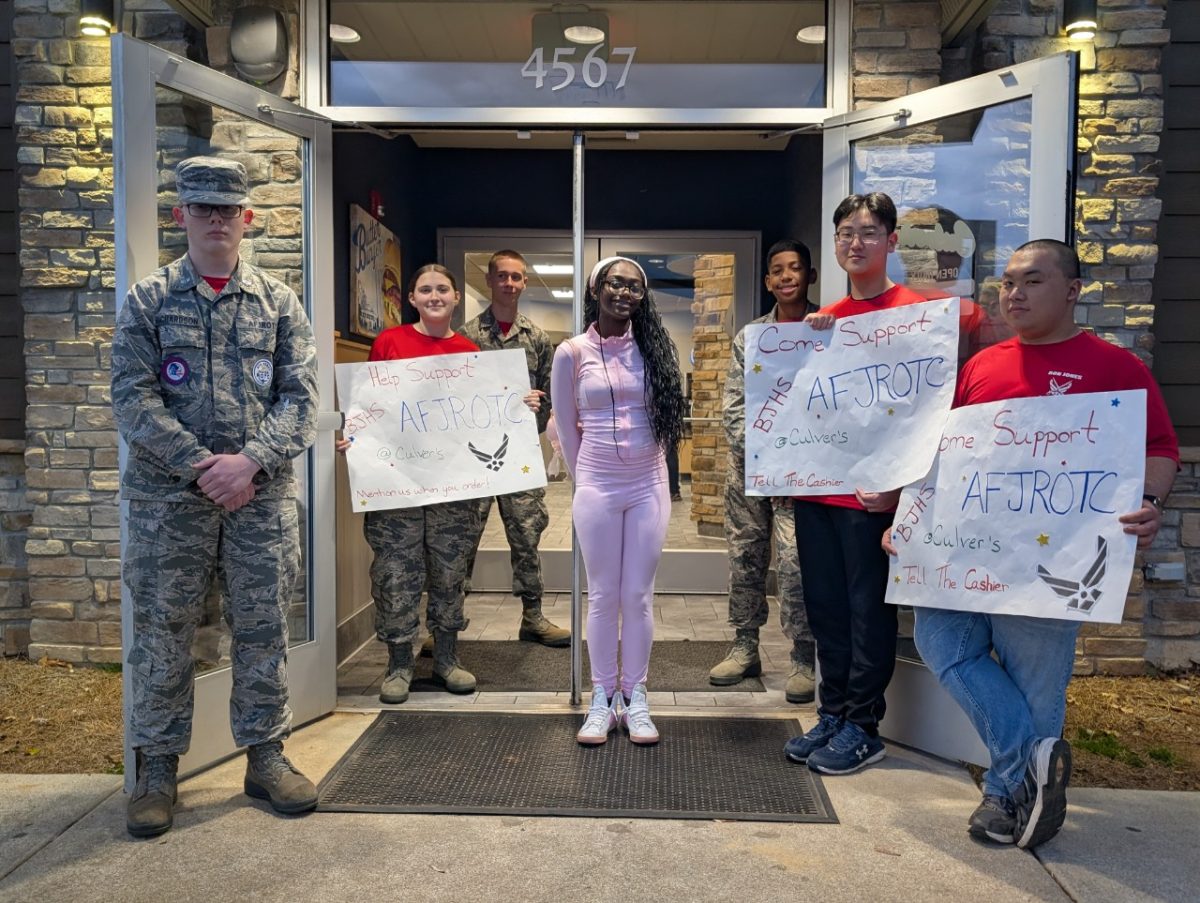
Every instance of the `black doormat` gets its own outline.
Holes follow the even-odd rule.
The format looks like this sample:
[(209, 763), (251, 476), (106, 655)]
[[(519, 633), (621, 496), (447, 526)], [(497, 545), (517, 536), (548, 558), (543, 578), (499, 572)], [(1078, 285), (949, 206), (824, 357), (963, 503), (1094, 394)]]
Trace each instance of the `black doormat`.
[(655, 721), (663, 739), (656, 746), (636, 746), (617, 730), (603, 746), (583, 747), (574, 740), (582, 715), (387, 711), (383, 712), (320, 783), (318, 811), (471, 814), (506, 814), (834, 823), (838, 822), (819, 778), (805, 766), (787, 761), (782, 745), (802, 728), (792, 719), (659, 716)]
[[(569, 690), (570, 648), (553, 649), (535, 643), (518, 641), (462, 641), (457, 644), (462, 666), (475, 675), (479, 692), (551, 692)], [(687, 692), (766, 691), (759, 678), (747, 678), (735, 686), (717, 687), (708, 683), (708, 671), (725, 657), (730, 645), (728, 641), (663, 641), (654, 644), (651, 658), (648, 688), (654, 691)], [(377, 695), (386, 669), (387, 651), (383, 643), (372, 643), (339, 669), (339, 693), (358, 695)], [(432, 681), (432, 659), (417, 658), (411, 692), (445, 692), (444, 687)], [(585, 644), (583, 655), (584, 686), (590, 686), (590, 666)]]

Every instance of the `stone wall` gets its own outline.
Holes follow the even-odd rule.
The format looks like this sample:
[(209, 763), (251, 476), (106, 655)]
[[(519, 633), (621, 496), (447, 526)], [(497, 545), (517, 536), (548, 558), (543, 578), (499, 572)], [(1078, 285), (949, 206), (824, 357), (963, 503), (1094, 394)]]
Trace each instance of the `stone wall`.
[[(111, 77), (108, 41), (78, 36), (78, 0), (15, 0), (13, 51), (17, 81), (17, 131), (21, 254), (28, 406), (25, 451), (25, 505), (31, 512), (24, 552), (28, 562), (28, 654), (79, 662), (120, 661), (120, 585), (117, 444), (109, 393), (111, 336), (115, 312)], [(250, 127), (214, 110), (215, 149), (244, 151), (255, 186), (254, 205), (263, 209), (253, 249), (259, 261), (298, 288), (300, 168), (294, 139), (284, 148), (273, 130)], [(192, 59), (210, 54), (228, 64), (228, 29), (214, 28), (202, 36), (160, 0), (131, 0), (123, 5), (123, 31)], [(169, 167), (192, 146), (185, 139), (173, 144), (165, 135), (173, 126), (168, 110), (160, 124), (164, 167)], [(5, 585), (7, 603), (24, 598), (18, 557)], [(291, 71), (277, 81), (277, 90), (295, 92), (295, 51)], [(163, 222), (169, 222), (170, 172), (163, 179)], [(21, 524), (22, 510), (6, 508), (5, 526)], [(299, 31), (295, 12), (288, 19), (293, 38)], [(180, 249), (164, 241), (168, 258)], [(20, 628), (7, 632), (20, 646)], [(235, 4), (225, 4), (226, 22)]]
[[(1080, 324), (1106, 339), (1134, 351), (1150, 365), (1153, 349), (1151, 291), (1158, 256), (1157, 233), (1162, 204), (1157, 197), (1159, 136), (1163, 127), (1161, 49), (1168, 41), (1163, 0), (1100, 0), (1099, 30), (1093, 42), (1077, 45), (1060, 36), (1061, 4), (1052, 0), (1000, 0), (954, 65), (968, 64), (973, 72), (990, 71), (1068, 49), (1080, 49), (1080, 69), (1075, 237), (1083, 265), (1084, 291), (1075, 315)], [(1200, 663), (1200, 516), (1193, 513), (1200, 505), (1196, 482), (1197, 450), (1186, 450), (1187, 461), (1172, 495), (1163, 528), (1152, 549), (1138, 556), (1138, 565), (1186, 561), (1186, 582), (1149, 582), (1135, 569), (1121, 625), (1084, 625), (1077, 650), (1076, 673), (1143, 673), (1148, 663), (1168, 670)]]
[(941, 62), (940, 5), (936, 0), (886, 0), (886, 2), (854, 2), (852, 35), (852, 107), (857, 109), (936, 86), (940, 83)]
[(28, 572), (25, 545), (31, 516), (26, 499), (24, 449), (24, 442), (16, 440), (0, 440), (0, 655), (14, 655), (24, 651), (29, 644), (29, 625), (31, 614), (28, 589)]
[(694, 419), (692, 430), (691, 518), (702, 535), (724, 536), (724, 491), (727, 472), (728, 450), (721, 422), (724, 384), (731, 358), (734, 302), (734, 259), (732, 255), (711, 254), (697, 256), (694, 270), (693, 331), (694, 361), (692, 375), (691, 414)]

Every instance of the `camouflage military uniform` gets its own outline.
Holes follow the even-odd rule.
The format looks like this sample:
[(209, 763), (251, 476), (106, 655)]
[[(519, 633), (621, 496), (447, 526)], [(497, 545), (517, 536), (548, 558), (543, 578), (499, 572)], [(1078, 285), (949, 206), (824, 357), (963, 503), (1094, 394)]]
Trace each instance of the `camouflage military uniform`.
[[(134, 636), (127, 663), (132, 672), (131, 745), (152, 756), (181, 754), (190, 746), (194, 666), (190, 647), (213, 575), (222, 575), (225, 616), (232, 633), (231, 728), (237, 744), (250, 746), (284, 738), (291, 728), (286, 683), (287, 613), (299, 571), (296, 487), (291, 461), (314, 441), (317, 403), (314, 344), (310, 324), (295, 294), (282, 283), (242, 260), (221, 292), (214, 291), (184, 256), (132, 287), (119, 314), (112, 352), (112, 399), (117, 425), (129, 451), (122, 479), (122, 497), (129, 501), (128, 538), (124, 551), (123, 579), (132, 599)], [(211, 502), (197, 486), (195, 464), (214, 454), (241, 452), (259, 465), (254, 499), (233, 513)]]
[(470, 555), (478, 544), (482, 528), (477, 500), (469, 499), (408, 508), (369, 512), (365, 515), (364, 534), (374, 554), (370, 571), (377, 639), (389, 644), (411, 644), (418, 631), (420, 602), (423, 589), (428, 592), (426, 624), (428, 631), (456, 634), (465, 628), (463, 584)]
[[(510, 549), (513, 577), (512, 592), (521, 599), (525, 607), (540, 608), (544, 588), (538, 546), (549, 521), (544, 489), (538, 488), (496, 497)], [(507, 335), (501, 334), (490, 306), (458, 331), (484, 351), (523, 348), (527, 359), (531, 388), (545, 392), (537, 417), (538, 432), (544, 432), (550, 416), (550, 378), (553, 350), (548, 334), (519, 312)], [(478, 499), (481, 520), (480, 539), (488, 518), (493, 498)], [(477, 542), (467, 568), (468, 587), (478, 547)]]
[[(735, 336), (723, 400), (723, 423), (729, 450), (729, 467), (725, 492), (725, 528), (730, 565), (729, 623), (740, 629), (759, 629), (766, 623), (769, 610), (765, 586), (770, 560), (772, 535), (775, 543), (781, 621), (784, 634), (793, 641), (793, 660), (808, 667), (813, 665), (814, 644), (808, 624), (800, 575), (792, 500), (745, 495), (745, 388), (744, 383), (745, 329)], [(752, 323), (777, 323), (777, 307)]]

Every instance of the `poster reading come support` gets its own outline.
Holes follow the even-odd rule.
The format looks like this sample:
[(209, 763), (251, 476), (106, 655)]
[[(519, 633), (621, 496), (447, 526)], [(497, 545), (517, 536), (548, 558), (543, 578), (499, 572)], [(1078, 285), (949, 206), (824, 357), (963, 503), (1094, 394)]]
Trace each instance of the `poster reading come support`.
[(347, 456), (353, 510), (364, 511), (420, 506), (436, 502), (493, 496), (547, 485), (535, 416), (522, 400), (530, 390), (526, 357), (523, 350), (502, 350), (378, 362), (335, 365), (339, 405), (345, 416), (344, 436), (353, 442)]
[(746, 328), (745, 376), (746, 408), (746, 493), (752, 495), (807, 495), (852, 494), (856, 488), (885, 491), (908, 483), (927, 473), (953, 399), (956, 376), (959, 299), (952, 297), (837, 320), (831, 329), (817, 331), (802, 323), (754, 324)]
[(891, 561), (887, 601), (893, 604), (1111, 623), (1121, 622), (1135, 554), (1136, 537), (1125, 534), (1117, 517), (1141, 508), (1145, 461), (1145, 390), (1137, 390), (1008, 400), (959, 408), (949, 417), (932, 471), (903, 490), (891, 536), (898, 553)]

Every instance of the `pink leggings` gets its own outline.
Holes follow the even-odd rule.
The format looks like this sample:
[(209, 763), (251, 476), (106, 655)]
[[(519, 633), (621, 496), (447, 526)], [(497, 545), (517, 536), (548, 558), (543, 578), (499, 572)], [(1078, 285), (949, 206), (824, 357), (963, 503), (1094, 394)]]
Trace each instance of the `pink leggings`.
[(621, 655), (620, 689), (627, 697), (637, 683), (646, 683), (654, 629), (653, 592), (655, 575), (665, 541), (670, 513), (670, 501), (661, 458), (656, 469), (650, 473), (635, 467), (634, 472), (615, 475), (610, 472), (599, 478), (582, 473), (573, 498), (573, 516), (587, 573), (588, 593), (587, 643), (594, 685), (603, 687), (610, 699), (618, 684), (618, 645)]

